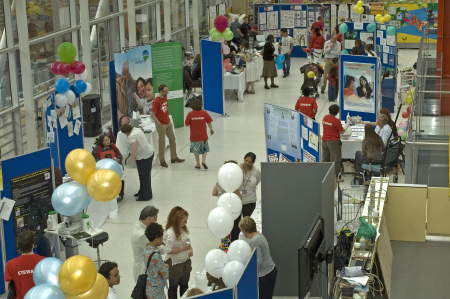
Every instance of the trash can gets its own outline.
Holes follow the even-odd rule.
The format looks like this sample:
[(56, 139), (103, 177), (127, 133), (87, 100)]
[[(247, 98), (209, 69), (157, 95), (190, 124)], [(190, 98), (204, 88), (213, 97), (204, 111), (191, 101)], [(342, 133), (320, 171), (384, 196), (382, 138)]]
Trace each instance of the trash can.
[(96, 137), (102, 133), (101, 110), (101, 96), (98, 94), (92, 94), (86, 96), (82, 98), (83, 120), (83, 128), (85, 137)]

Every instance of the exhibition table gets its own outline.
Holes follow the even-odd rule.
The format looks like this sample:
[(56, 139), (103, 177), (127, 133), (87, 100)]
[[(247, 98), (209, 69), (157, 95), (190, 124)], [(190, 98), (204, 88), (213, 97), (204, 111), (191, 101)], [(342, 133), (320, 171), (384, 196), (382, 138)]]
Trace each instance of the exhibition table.
[(364, 138), (364, 124), (355, 124), (357, 125), (350, 126), (345, 133), (341, 136), (342, 148), (342, 159), (347, 160), (355, 160), (355, 155), (357, 151), (362, 151), (362, 142)]
[(223, 81), (224, 80), (223, 84), (224, 90), (236, 90), (237, 92), (239, 102), (244, 100), (244, 93), (246, 85), (245, 72), (244, 70), (243, 72), (242, 72), (238, 74), (233, 74), (229, 72), (225, 72)]

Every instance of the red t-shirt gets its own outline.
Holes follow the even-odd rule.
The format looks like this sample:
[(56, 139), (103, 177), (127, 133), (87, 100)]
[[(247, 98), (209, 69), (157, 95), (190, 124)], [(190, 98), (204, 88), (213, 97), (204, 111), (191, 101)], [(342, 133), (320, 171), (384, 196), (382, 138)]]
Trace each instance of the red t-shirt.
[(155, 113), (156, 118), (163, 124), (169, 124), (170, 122), (167, 98), (157, 97), (153, 100), (152, 105), (152, 112)]
[(310, 44), (310, 48), (313, 49), (323, 49), (325, 41), (323, 36), (322, 35), (318, 36), (314, 34), (311, 37)]
[(322, 121), (323, 131), (323, 135), (322, 140), (326, 141), (339, 140), (340, 140), (340, 133), (345, 130), (343, 128), (340, 120), (334, 116), (330, 114), (329, 114), (324, 117)]
[(317, 21), (315, 22), (311, 25), (311, 30), (314, 30), (315, 28), (319, 28), (321, 32), (322, 31), (324, 30), (324, 23), (319, 21)]
[(14, 281), (14, 283), (17, 295), (16, 299), (23, 299), (28, 290), (34, 286), (33, 277), (33, 271), (37, 263), (45, 257), (38, 255), (34, 254), (26, 255), (22, 255), (11, 260), (7, 262), (5, 269), (5, 281)]
[(212, 122), (212, 118), (210, 116), (206, 111), (202, 110), (197, 111), (193, 110), (186, 115), (185, 124), (190, 127), (190, 142), (197, 142), (209, 140), (208, 139), (206, 124)]
[(304, 114), (309, 117), (314, 119), (316, 114), (317, 110), (318, 107), (315, 99), (311, 97), (301, 96), (297, 101), (295, 106), (295, 110)]

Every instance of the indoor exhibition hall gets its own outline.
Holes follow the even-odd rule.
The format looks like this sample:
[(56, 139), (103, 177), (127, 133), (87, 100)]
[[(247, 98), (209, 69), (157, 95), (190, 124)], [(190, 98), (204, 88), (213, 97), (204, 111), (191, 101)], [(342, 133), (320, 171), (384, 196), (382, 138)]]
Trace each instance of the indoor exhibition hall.
[(1, 0), (0, 5), (0, 276), (0, 299), (361, 299), (450, 299), (450, 286), (447, 280), (450, 263), (450, 181), (449, 177), (450, 87), (450, 0), (31, 0)]

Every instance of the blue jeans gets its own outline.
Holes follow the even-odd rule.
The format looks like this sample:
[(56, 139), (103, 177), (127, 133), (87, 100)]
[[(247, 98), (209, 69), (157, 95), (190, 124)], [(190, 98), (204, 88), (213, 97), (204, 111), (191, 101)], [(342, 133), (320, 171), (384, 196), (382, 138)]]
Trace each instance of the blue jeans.
[(290, 72), (291, 62), (291, 58), (289, 54), (284, 54), (285, 58), (285, 59), (283, 63), (283, 71), (284, 75), (289, 74)]
[(331, 101), (336, 101), (337, 97), (338, 97), (338, 90), (337, 85), (333, 85), (329, 84), (328, 89), (328, 100)]

